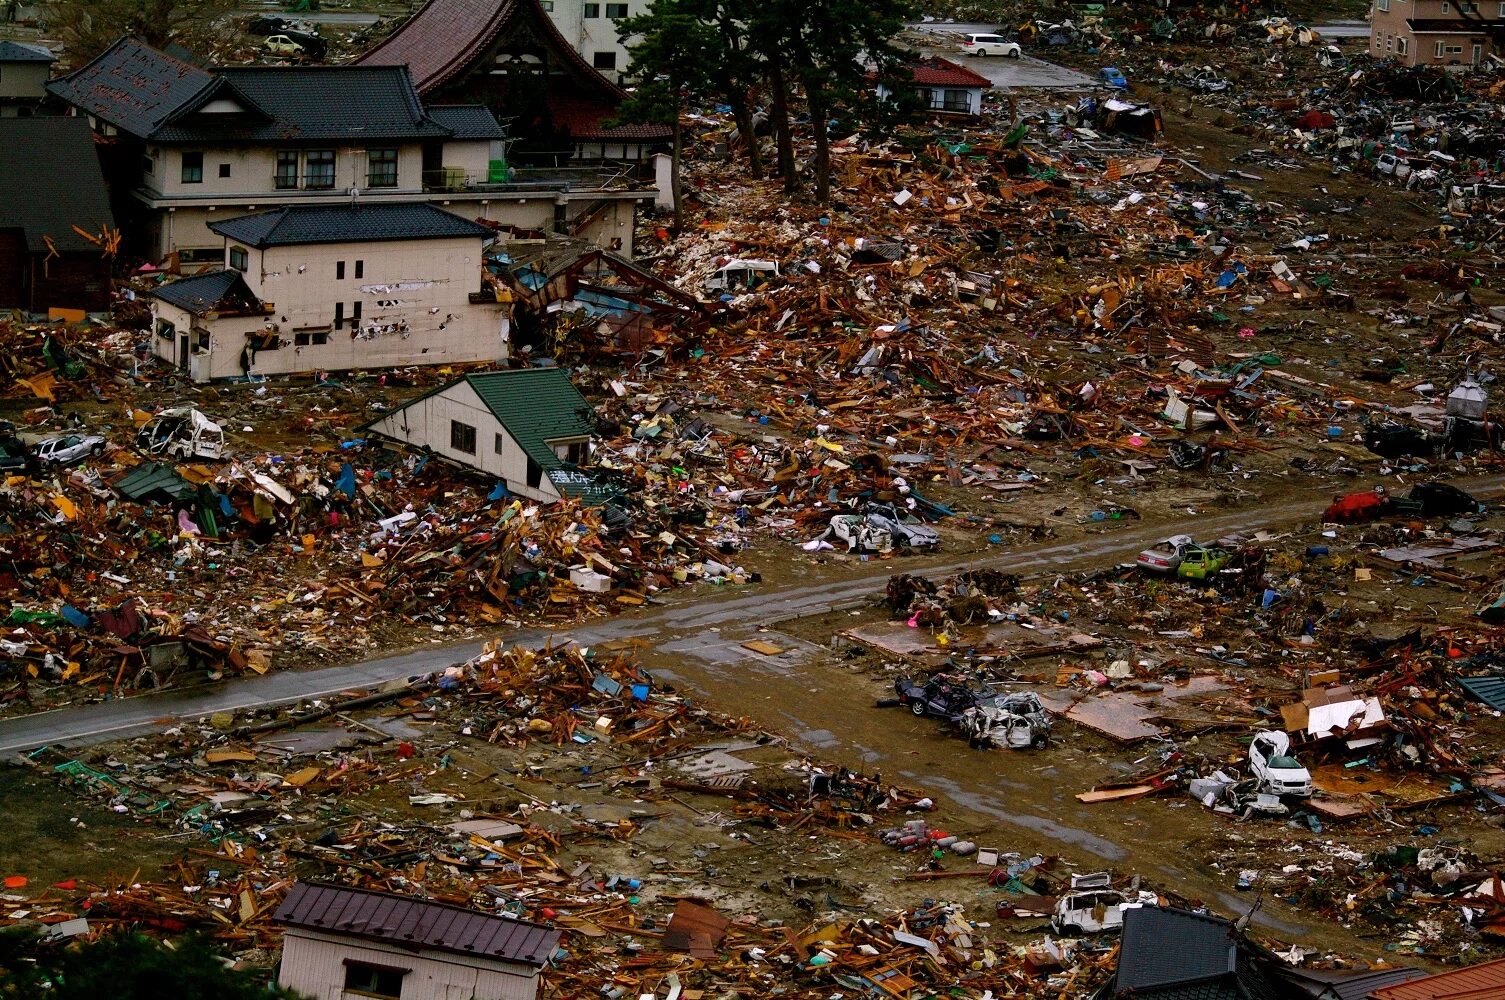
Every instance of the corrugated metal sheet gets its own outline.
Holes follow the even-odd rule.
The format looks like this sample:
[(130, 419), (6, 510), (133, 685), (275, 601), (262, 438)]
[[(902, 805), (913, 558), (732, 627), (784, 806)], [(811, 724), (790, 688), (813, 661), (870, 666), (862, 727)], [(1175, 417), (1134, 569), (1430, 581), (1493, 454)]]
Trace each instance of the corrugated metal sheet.
[(297, 883), (279, 907), (274, 918), (281, 923), (334, 933), (363, 937), (409, 947), (418, 947), (540, 966), (545, 964), (557, 945), (561, 932), (547, 927), (448, 905), (371, 891), (309, 883)]
[(1497, 675), (1471, 678), (1458, 678), (1457, 683), (1476, 699), (1496, 710), (1505, 710), (1505, 676)]
[(1449, 1000), (1466, 997), (1470, 1000), (1492, 1000), (1505, 997), (1505, 958), (1462, 969), (1448, 972), (1377, 990), (1370, 995), (1378, 1000)]

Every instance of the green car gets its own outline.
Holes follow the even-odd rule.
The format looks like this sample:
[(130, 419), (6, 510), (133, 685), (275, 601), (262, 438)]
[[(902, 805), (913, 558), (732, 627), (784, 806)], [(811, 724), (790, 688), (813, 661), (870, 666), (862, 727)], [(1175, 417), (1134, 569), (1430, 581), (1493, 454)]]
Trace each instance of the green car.
[(1206, 579), (1221, 570), (1230, 562), (1231, 554), (1220, 548), (1198, 548), (1187, 550), (1177, 571), (1179, 576), (1196, 579)]

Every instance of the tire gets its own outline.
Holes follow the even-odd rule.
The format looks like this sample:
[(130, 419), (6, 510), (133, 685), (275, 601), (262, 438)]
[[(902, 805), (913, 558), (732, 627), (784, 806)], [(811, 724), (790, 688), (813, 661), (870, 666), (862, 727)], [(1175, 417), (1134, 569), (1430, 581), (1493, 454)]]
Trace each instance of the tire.
[(103, 455), (106, 447), (102, 444), (97, 444), (91, 448), (91, 454), (97, 457)]
[(917, 717), (924, 717), (926, 713), (926, 709), (924, 703), (920, 701), (912, 701), (909, 706), (911, 713)]
[(1022, 50), (1016, 49), (1009, 53), (1008, 54), (1009, 58), (1018, 59), (1022, 57)]
[(1041, 750), (1045, 749), (1048, 745), (1048, 737), (1044, 736), (1039, 736), (1034, 739), (1031, 744), (1034, 749)]

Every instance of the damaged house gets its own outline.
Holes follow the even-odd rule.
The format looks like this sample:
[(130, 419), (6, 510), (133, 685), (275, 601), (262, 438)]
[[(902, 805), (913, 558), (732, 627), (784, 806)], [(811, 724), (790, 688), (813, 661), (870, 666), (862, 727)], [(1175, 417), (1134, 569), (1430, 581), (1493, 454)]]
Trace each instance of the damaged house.
[(530, 368), (469, 374), (418, 397), (360, 426), (369, 435), (434, 455), (502, 481), (510, 493), (548, 503), (566, 497), (594, 497), (600, 491), (594, 479), (578, 467), (588, 462), (595, 425), (594, 410), (560, 368)]
[(302, 206), (228, 219), (212, 224), (222, 241), (223, 269), (168, 283), (151, 292), (155, 354), (199, 382), (215, 379), (380, 367), (498, 361), (507, 358), (510, 326), (509, 306), (481, 291), (483, 249), (491, 230), (429, 204), (354, 203), (336, 206)]

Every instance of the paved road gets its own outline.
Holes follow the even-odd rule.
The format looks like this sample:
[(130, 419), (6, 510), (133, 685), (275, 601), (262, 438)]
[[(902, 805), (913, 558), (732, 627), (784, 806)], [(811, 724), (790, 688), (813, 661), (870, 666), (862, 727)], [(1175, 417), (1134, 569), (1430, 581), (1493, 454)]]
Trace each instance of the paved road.
[[(439, 669), (478, 654), (482, 643), (473, 642), (385, 657), (344, 666), (250, 677), (191, 691), (154, 693), (0, 721), (0, 753), (63, 744), (74, 747), (159, 731), (180, 721), (216, 713), (287, 704), (372, 687)], [(533, 628), (502, 635), (511, 643), (529, 645), (566, 641), (591, 644), (625, 638), (643, 638), (661, 647), (669, 634), (679, 643), (698, 632), (712, 633), (724, 626), (772, 623), (874, 595), (899, 566), (887, 561), (874, 571), (836, 582), (778, 589), (735, 590), (718, 596), (698, 587), (677, 593), (666, 603), (632, 614), (563, 630)], [(1177, 525), (1137, 525), (1070, 542), (1034, 545), (949, 564), (909, 562), (902, 567), (941, 576), (963, 569), (990, 566), (1021, 574), (1122, 562), (1155, 541), (1181, 531), (1205, 538), (1276, 528), (1311, 518), (1317, 500), (1307, 499), (1213, 516), (1197, 516)], [(1474, 494), (1491, 494), (1505, 486), (1505, 475), (1459, 481)]]
[(921, 45), (921, 54), (939, 56), (955, 61), (989, 79), (995, 88), (1080, 89), (1097, 85), (1093, 78), (1075, 70), (1036, 58), (1027, 52), (1020, 58), (990, 57), (965, 57), (959, 46), (962, 34), (996, 31), (997, 25), (970, 23), (922, 23), (909, 25), (911, 31), (934, 38), (934, 45)]

